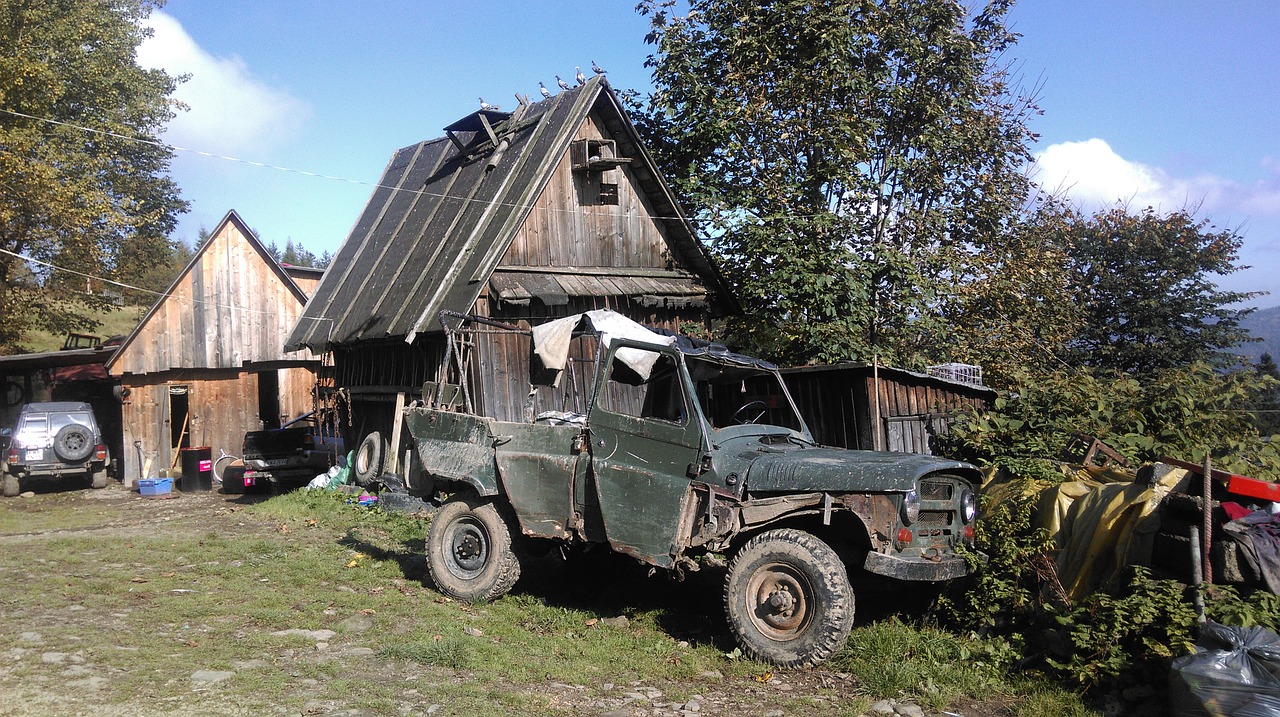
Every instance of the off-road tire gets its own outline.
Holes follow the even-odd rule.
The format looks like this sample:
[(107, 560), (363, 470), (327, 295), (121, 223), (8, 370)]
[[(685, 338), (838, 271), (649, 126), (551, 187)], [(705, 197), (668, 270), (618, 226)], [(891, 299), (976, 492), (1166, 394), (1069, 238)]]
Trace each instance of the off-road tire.
[(104, 467), (91, 473), (90, 482), (91, 488), (96, 489), (101, 489), (106, 488), (108, 481), (108, 476), (107, 469)]
[(20, 482), (19, 477), (6, 472), (0, 475), (0, 480), (2, 480), (2, 491), (4, 497), (12, 497), (17, 496), (20, 492)]
[(352, 469), (352, 474), (355, 484), (362, 487), (367, 487), (371, 485), (381, 476), (391, 449), (388, 439), (384, 438), (380, 432), (376, 431), (370, 433), (362, 440), (356, 452)]
[(59, 430), (55, 436), (53, 443), (54, 452), (62, 460), (68, 463), (77, 463), (88, 458), (95, 448), (92, 432), (86, 427), (79, 424), (69, 423)]
[(466, 602), (487, 602), (503, 595), (515, 585), (520, 575), (520, 562), (514, 549), (511, 528), (492, 502), (473, 496), (458, 496), (442, 505), (431, 520), (426, 543), (426, 555), (429, 572), (438, 590), (449, 597)]
[(730, 563), (725, 584), (724, 600), (728, 623), (744, 653), (757, 660), (787, 668), (809, 668), (824, 662), (844, 645), (851, 630), (854, 614), (854, 598), (845, 566), (832, 548), (812, 534), (792, 529), (776, 529), (756, 536), (744, 545)]

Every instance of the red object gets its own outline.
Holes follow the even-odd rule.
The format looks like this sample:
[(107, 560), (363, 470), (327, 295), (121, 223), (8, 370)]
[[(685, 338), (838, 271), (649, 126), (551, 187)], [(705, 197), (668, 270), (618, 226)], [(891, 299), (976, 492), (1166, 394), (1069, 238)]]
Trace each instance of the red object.
[(1227, 488), (1228, 492), (1238, 495), (1260, 499), (1273, 502), (1280, 502), (1280, 484), (1255, 479), (1242, 476), (1232, 475), (1228, 482)]
[(96, 448), (96, 460), (105, 461), (107, 456), (107, 450), (105, 445), (99, 444)]
[(1230, 521), (1238, 520), (1243, 517), (1252, 513), (1252, 511), (1234, 502), (1227, 501), (1221, 503), (1221, 507)]
[(975, 540), (975, 530), (973, 524), (965, 525), (964, 536), (967, 541), (971, 543)]
[(897, 542), (901, 544), (909, 544), (913, 538), (913, 532), (908, 528), (899, 528), (897, 536)]

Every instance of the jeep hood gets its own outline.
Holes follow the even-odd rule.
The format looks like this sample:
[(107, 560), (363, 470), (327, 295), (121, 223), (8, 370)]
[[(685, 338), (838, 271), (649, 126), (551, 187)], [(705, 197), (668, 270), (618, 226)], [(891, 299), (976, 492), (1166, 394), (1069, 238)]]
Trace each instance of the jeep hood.
[(754, 492), (777, 492), (804, 491), (840, 493), (849, 492), (905, 492), (915, 489), (919, 478), (930, 473), (946, 471), (971, 481), (975, 479), (977, 472), (972, 465), (928, 455), (850, 450), (834, 448), (808, 448), (798, 450), (764, 454), (754, 460), (748, 471), (746, 490)]

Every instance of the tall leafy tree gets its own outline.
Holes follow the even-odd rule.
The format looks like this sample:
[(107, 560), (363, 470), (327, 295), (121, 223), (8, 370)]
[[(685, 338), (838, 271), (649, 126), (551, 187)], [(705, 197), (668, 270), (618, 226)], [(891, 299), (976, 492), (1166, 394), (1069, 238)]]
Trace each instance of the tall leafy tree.
[(970, 263), (1003, 232), (1026, 198), (1028, 182), (1021, 172), (1033, 137), (1026, 122), (1038, 109), (1012, 82), (1001, 62), (1016, 38), (1004, 25), (1011, 0), (993, 0), (971, 14), (961, 2), (930, 0), (778, 0), (730, 4), (713, 0), (642, 0), (638, 8), (651, 19), (653, 93), (638, 122), (665, 173), (694, 212), (729, 278), (738, 288), (749, 315), (732, 326), (737, 338), (785, 362), (870, 358), (914, 365), (933, 355), (948, 333), (941, 310)]
[(1198, 360), (1222, 365), (1236, 362), (1229, 349), (1252, 339), (1239, 322), (1253, 309), (1230, 308), (1259, 294), (1219, 290), (1215, 280), (1245, 267), (1238, 264), (1241, 239), (1237, 232), (1220, 229), (1184, 210), (1162, 214), (1150, 208), (1135, 212), (1118, 206), (1075, 221), (1069, 231), (1070, 274), (1085, 318), (1080, 330), (1067, 345), (1067, 360), (1074, 364), (1141, 374), (1165, 368), (1184, 366)]
[(93, 326), (87, 316), (102, 294), (85, 292), (85, 277), (35, 265), (35, 281), (17, 282), (24, 256), (86, 274), (111, 276), (165, 262), (173, 248), (167, 239), (185, 205), (167, 171), (172, 151), (155, 141), (176, 106), (169, 100), (177, 80), (162, 71), (143, 69), (136, 63), (136, 48), (148, 32), (139, 24), (159, 4), (148, 0), (0, 0), (0, 251), (0, 351), (14, 351), (25, 329), (37, 327), (54, 331)]

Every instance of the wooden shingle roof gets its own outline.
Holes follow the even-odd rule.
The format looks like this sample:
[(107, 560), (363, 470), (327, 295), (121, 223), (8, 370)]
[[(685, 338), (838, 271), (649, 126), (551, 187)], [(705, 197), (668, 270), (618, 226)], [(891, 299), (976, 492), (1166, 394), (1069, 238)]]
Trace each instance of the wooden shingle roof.
[(593, 77), (583, 85), (509, 113), (481, 110), (447, 127), (447, 136), (396, 150), (364, 209), (287, 340), (286, 351), (306, 346), (318, 351), (335, 344), (398, 337), (411, 342), (418, 333), (437, 331), (440, 310), (469, 312), (569, 147), (579, 127), (592, 115), (617, 139), (619, 155), (631, 158), (630, 167), (665, 228), (672, 256), (682, 268), (694, 273), (728, 311), (737, 309), (735, 300), (646, 151), (604, 77)]

